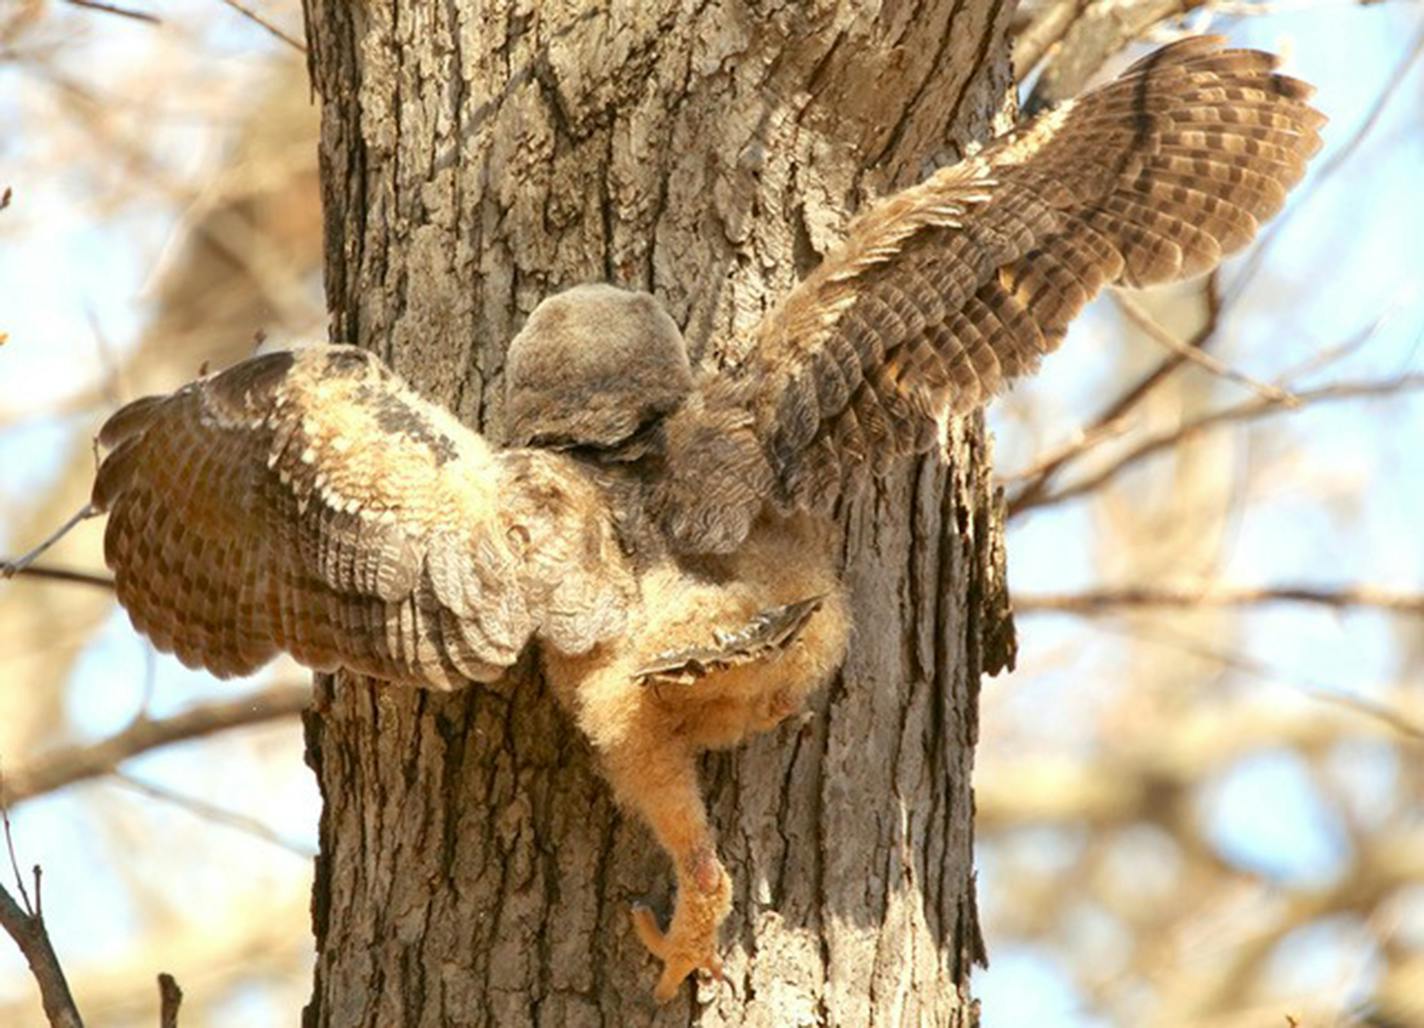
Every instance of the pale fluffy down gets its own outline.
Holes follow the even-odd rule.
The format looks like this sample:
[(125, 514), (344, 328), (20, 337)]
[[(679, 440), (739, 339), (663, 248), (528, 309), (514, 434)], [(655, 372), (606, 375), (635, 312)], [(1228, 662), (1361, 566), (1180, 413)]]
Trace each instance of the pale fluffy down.
[[(769, 730), (802, 708), (806, 696), (834, 675), (844, 657), (851, 623), (845, 595), (831, 562), (826, 526), (800, 515), (792, 520), (769, 517), (759, 522), (742, 548), (704, 573), (690, 574), (671, 559), (657, 564), (642, 575), (643, 598), (628, 635), (581, 658), (546, 653), (545, 664), (550, 681), (595, 746), (618, 799), (641, 816), (673, 860), (678, 886), (676, 910), (666, 933), (644, 909), (634, 913), (640, 938), (665, 964), (655, 995), (669, 999), (689, 972), (702, 968), (718, 974), (717, 930), (729, 907), (730, 881), (716, 858), (716, 846), (697, 782), (695, 758), (705, 749), (732, 747), (749, 736)], [(641, 682), (634, 673), (663, 651), (708, 646), (718, 628), (735, 628), (765, 610), (819, 596), (821, 604), (791, 644), (769, 659), (717, 671), (688, 684)]]

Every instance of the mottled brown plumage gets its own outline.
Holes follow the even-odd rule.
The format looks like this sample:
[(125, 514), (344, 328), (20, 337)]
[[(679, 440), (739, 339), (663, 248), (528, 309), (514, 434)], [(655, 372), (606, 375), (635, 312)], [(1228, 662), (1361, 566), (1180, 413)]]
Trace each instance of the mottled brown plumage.
[(168, 398), (141, 398), (113, 415), (99, 435), (111, 452), (100, 468), (93, 492), (94, 507), (111, 512), (104, 544), (119, 598), (140, 631), (185, 663), (223, 676), (253, 672), (283, 650), (316, 670), (344, 667), (392, 682), (446, 689), (498, 678), (532, 639), (578, 654), (622, 632), (637, 591), (596, 488), (570, 459), (541, 450), (493, 450), (483, 439), (410, 391), (372, 355), (351, 347), (329, 347), (260, 356), (188, 385)]
[(507, 370), (507, 448), (498, 450), (408, 389), (372, 356), (345, 346), (258, 357), (164, 397), (139, 400), (114, 414), (100, 435), (111, 451), (99, 472), (92, 503), (110, 514), (105, 550), (124, 607), (157, 647), (221, 675), (250, 672), (282, 650), (315, 669), (348, 668), (386, 681), (445, 689), (498, 677), (532, 641), (557, 695), (592, 741), (618, 796), (641, 814), (675, 862), (678, 906), (666, 933), (645, 910), (634, 917), (639, 936), (666, 965), (656, 993), (666, 999), (692, 969), (717, 970), (716, 933), (731, 896), (696, 785), (695, 754), (734, 743), (785, 718), (840, 665), (850, 625), (824, 516), (858, 478), (935, 444), (939, 420), (976, 407), (1052, 351), (1081, 307), (1106, 284), (1143, 285), (1202, 273), (1245, 244), (1281, 204), (1319, 144), (1307, 86), (1274, 73), (1275, 59), (1202, 37), (1159, 50), (1113, 82), (994, 141), (975, 156), (881, 202), (851, 224), (846, 241), (762, 320), (737, 367), (692, 369), (677, 328), (649, 295), (585, 286), (545, 301), (511, 345)]
[[(1158, 50), (1109, 83), (995, 140), (975, 156), (877, 204), (851, 224), (847, 238), (758, 325), (747, 358), (733, 370), (700, 372), (697, 402), (685, 406), (669, 423), (672, 475), (662, 491), (661, 517), (678, 546), (690, 552), (735, 549), (764, 500), (768, 481), (777, 509), (829, 510), (862, 469), (879, 470), (899, 455), (926, 450), (937, 437), (935, 420), (979, 406), (1057, 347), (1074, 315), (1106, 284), (1141, 286), (1202, 274), (1250, 241), (1260, 222), (1274, 215), (1318, 148), (1322, 116), (1306, 104), (1311, 87), (1274, 73), (1275, 57), (1255, 51), (1224, 50), (1216, 37), (1198, 37)], [(702, 426), (748, 415), (746, 446), (723, 445), (736, 453), (707, 455)], [(753, 484), (733, 497), (697, 484), (726, 479)]]

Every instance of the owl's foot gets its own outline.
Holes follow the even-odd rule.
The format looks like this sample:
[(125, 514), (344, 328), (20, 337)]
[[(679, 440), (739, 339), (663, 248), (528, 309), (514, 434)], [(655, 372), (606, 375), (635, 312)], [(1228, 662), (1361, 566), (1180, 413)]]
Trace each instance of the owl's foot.
[(717, 952), (718, 930), (730, 909), (731, 881), (714, 853), (708, 848), (690, 855), (687, 868), (679, 868), (676, 904), (671, 922), (665, 932), (659, 927), (656, 916), (648, 907), (638, 904), (632, 910), (633, 926), (640, 940), (653, 955), (663, 962), (663, 971), (654, 990), (654, 997), (661, 1004), (675, 996), (686, 976), (700, 970), (719, 982), (723, 977), (722, 964)]
[(666, 652), (658, 655), (636, 672), (634, 678), (644, 682), (666, 682), (689, 684), (713, 672), (762, 659), (785, 648), (795, 641), (813, 614), (821, 607), (824, 596), (815, 597), (759, 612), (733, 630), (715, 629), (713, 645)]

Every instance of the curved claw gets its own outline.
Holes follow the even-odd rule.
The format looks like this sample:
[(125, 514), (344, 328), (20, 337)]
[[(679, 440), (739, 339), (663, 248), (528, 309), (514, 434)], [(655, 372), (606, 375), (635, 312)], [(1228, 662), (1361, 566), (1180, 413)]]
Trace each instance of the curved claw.
[(634, 929), (639, 939), (651, 954), (663, 962), (664, 966), (654, 991), (654, 998), (659, 1003), (666, 1003), (676, 995), (683, 981), (694, 972), (705, 972), (712, 980), (725, 981), (722, 961), (711, 946), (702, 954), (675, 944), (659, 926), (656, 916), (650, 908), (642, 904), (634, 904), (631, 914)]

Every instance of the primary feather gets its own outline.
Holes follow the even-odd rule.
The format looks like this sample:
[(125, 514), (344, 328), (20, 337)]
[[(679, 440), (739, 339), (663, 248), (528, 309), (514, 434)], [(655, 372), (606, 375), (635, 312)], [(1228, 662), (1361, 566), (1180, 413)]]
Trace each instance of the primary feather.
[(445, 688), (497, 678), (533, 637), (575, 655), (622, 631), (635, 586), (622, 561), (602, 495), (569, 459), (537, 450), (497, 451), (442, 410), (417, 397), (375, 357), (353, 347), (331, 347), (259, 356), (189, 385), (170, 396), (139, 399), (110, 417), (99, 437), (111, 449), (96, 478), (92, 504), (110, 513), (104, 546), (121, 604), (159, 649), (220, 675), (249, 674), (283, 650), (316, 670), (344, 667), (391, 681)]
[[(697, 394), (669, 424), (671, 474), (656, 498), (663, 522), (681, 550), (726, 553), (741, 544), (758, 508), (768, 499), (780, 510), (829, 511), (857, 471), (885, 469), (893, 459), (932, 447), (939, 419), (975, 408), (1058, 346), (1072, 319), (1106, 284), (1140, 286), (1200, 275), (1249, 242), (1261, 222), (1277, 212), (1318, 147), (1323, 116), (1306, 104), (1311, 87), (1275, 72), (1276, 58), (1262, 52), (1226, 49), (1217, 37), (1196, 37), (1164, 48), (1134, 65), (1116, 80), (1001, 136), (973, 157), (879, 203), (853, 222), (844, 241), (758, 324), (746, 359), (729, 371), (703, 369)], [(718, 450), (704, 445), (711, 424), (735, 424)], [(707, 480), (731, 482), (746, 499), (693, 487)]]

